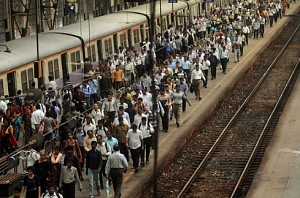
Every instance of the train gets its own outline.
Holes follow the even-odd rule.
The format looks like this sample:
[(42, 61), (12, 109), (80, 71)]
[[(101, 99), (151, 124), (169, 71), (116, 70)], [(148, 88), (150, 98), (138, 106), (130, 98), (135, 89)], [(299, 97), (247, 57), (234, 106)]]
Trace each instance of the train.
[[(10, 97), (16, 96), (18, 89), (25, 93), (31, 88), (32, 82), (46, 85), (49, 81), (48, 76), (52, 75), (58, 86), (62, 88), (64, 79), (68, 74), (72, 83), (80, 83), (83, 79), (82, 73), (84, 60), (85, 57), (95, 62), (104, 60), (108, 56), (117, 53), (120, 46), (126, 47), (135, 46), (148, 37), (148, 26), (147, 19), (144, 15), (150, 16), (150, 4), (145, 4), (130, 9), (83, 21), (46, 32), (39, 33), (37, 37), (33, 35), (15, 40), (10, 41), (0, 44), (0, 96), (8, 95)], [(192, 21), (193, 17), (202, 14), (205, 7), (202, 0), (179, 1), (171, 3), (164, 0), (156, 1), (155, 26), (160, 25), (161, 30), (155, 29), (154, 34), (156, 35), (158, 31), (165, 32), (169, 25), (177, 26), (184, 25)]]

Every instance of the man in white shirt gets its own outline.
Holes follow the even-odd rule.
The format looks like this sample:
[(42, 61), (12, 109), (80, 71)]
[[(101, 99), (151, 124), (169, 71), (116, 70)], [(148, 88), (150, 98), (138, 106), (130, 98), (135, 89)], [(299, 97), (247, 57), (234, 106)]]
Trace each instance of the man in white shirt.
[(92, 122), (92, 117), (88, 114), (87, 116), (86, 114), (85, 121), (82, 126), (83, 126), (83, 130), (86, 132), (90, 130), (94, 133), (96, 129), (96, 127)]
[(194, 87), (195, 94), (196, 98), (196, 100), (201, 100), (202, 98), (200, 96), (200, 92), (201, 80), (203, 79), (205, 82), (206, 80), (203, 73), (200, 69), (200, 65), (198, 64), (196, 64), (196, 68), (192, 71), (191, 76), (191, 82)]
[(5, 114), (7, 110), (7, 105), (4, 100), (5, 100), (5, 97), (3, 96), (1, 96), (0, 101), (0, 109), (2, 109)]
[(41, 197), (44, 198), (63, 198), (63, 196), (56, 191), (56, 189), (55, 185), (50, 183), (47, 187), (47, 192), (44, 192)]
[(41, 109), (40, 103), (39, 105), (38, 102), (35, 106), (36, 110), (32, 113), (31, 118), (31, 126), (34, 131), (35, 129), (36, 134), (37, 133), (39, 128), (41, 124), (41, 122), (45, 115), (43, 111)]
[(138, 172), (139, 160), (140, 153), (140, 149), (144, 149), (143, 138), (142, 130), (141, 132), (138, 128), (137, 130), (137, 124), (133, 124), (131, 129), (127, 132), (126, 139), (126, 146), (130, 148), (131, 155), (133, 162), (133, 166), (135, 170), (136, 174)]

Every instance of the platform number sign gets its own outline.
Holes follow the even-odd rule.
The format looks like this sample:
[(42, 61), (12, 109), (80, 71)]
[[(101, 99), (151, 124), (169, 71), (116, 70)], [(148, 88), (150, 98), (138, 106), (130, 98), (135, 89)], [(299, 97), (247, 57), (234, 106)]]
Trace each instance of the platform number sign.
[(168, 0), (168, 3), (178, 3), (178, 0)]

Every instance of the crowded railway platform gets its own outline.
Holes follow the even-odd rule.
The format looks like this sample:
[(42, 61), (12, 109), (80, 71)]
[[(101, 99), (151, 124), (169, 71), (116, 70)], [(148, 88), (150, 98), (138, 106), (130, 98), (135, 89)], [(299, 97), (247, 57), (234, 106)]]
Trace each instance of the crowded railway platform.
[[(160, 130), (158, 165), (159, 172), (174, 158), (176, 154), (192, 134), (198, 128), (205, 118), (219, 102), (241, 77), (249, 67), (254, 64), (259, 55), (285, 25), (289, 17), (284, 17), (273, 24), (272, 28), (266, 26), (263, 38), (254, 39), (249, 37), (248, 45), (244, 45), (244, 51), (243, 56), (239, 58), (236, 53), (241, 49), (234, 49), (232, 53), (230, 47), (229, 52), (229, 62), (226, 70), (219, 70), (219, 64), (216, 71), (216, 81), (210, 74), (205, 76), (208, 83), (200, 87), (200, 96), (196, 94), (196, 101), (193, 93), (187, 93), (187, 99), (191, 102), (191, 107), (187, 107), (180, 112), (181, 120), (177, 117), (175, 122), (175, 116), (162, 116), (160, 123), (164, 124), (157, 126)], [(114, 101), (118, 97), (115, 91), (107, 97), (100, 108), (93, 106), (93, 103), (97, 100), (97, 96), (91, 100), (86, 100), (89, 91), (87, 87), (92, 90), (93, 80), (75, 89), (75, 93), (69, 93), (73, 95), (72, 99), (76, 106), (68, 108), (76, 108), (77, 112), (73, 116), (85, 111), (85, 109), (80, 109), (85, 105), (92, 106), (94, 110), (84, 116), (81, 127), (83, 128), (87, 127), (86, 132), (92, 129), (93, 133), (97, 133), (89, 119), (93, 118), (96, 126), (103, 115), (103, 125), (115, 136), (115, 129), (118, 124), (113, 127), (108, 121), (110, 119), (112, 123), (118, 115), (116, 115), (119, 106), (131, 104), (125, 102), (128, 98), (133, 97), (134, 104), (132, 108), (136, 107), (136, 111), (141, 115), (147, 117), (149, 123), (156, 124), (150, 117), (142, 114), (149, 113), (146, 109), (151, 107), (151, 100), (149, 107), (147, 103), (149, 99), (148, 92), (144, 93), (139, 88), (140, 82), (135, 83), (134, 89), (124, 95), (124, 101)], [(125, 176), (122, 189), (122, 197), (138, 197), (142, 195), (143, 190), (142, 186), (147, 186), (152, 179), (153, 175), (153, 152), (151, 151), (150, 157), (147, 162), (134, 169), (130, 169), (133, 166), (131, 158), (129, 161), (129, 168)], [(53, 122), (52, 129), (56, 128), (57, 122), (63, 122), (64, 110), (69, 107), (62, 102), (61, 109), (62, 113), (59, 112), (59, 106), (54, 103), (55, 99), (52, 101), (48, 100), (49, 110), (52, 106), (52, 111), (43, 112), (43, 108), (37, 107), (40, 105), (36, 105), (35, 110), (32, 106), (32, 113), (39, 110), (39, 115), (45, 115), (50, 117), (51, 123)], [(159, 82), (162, 78), (160, 72), (156, 76), (156, 87), (162, 96), (164, 88), (168, 92), (174, 90), (174, 87), (170, 86), (173, 82), (166, 78), (164, 84)], [(89, 192), (88, 187), (88, 179), (83, 170), (79, 177), (83, 186), (81, 193), (76, 187), (76, 197), (88, 197)], [(117, 67), (111, 74), (117, 88), (118, 89), (126, 72), (126, 68), (122, 75), (123, 70)], [(130, 119), (127, 115), (121, 108), (120, 115), (124, 119), (116, 120), (117, 124), (122, 120), (126, 120), (129, 125), (135, 124), (140, 125), (141, 119), (137, 116)], [(180, 73), (178, 67), (172, 65), (173, 61), (168, 64), (163, 64), (170, 67), (162, 69), (167, 75), (169, 72)], [(30, 119), (34, 125), (26, 126), (39, 131), (41, 120)], [(286, 11), (286, 15), (292, 14), (299, 8), (299, 4), (291, 4), (291, 8)], [(73, 139), (68, 140), (61, 138), (61, 148), (66, 148), (66, 142), (73, 142)], [(80, 159), (84, 150), (79, 149), (74, 152)], [(52, 83), (53, 90), (47, 90), (55, 95), (56, 86)], [(206, 55), (214, 53), (213, 48), (206, 50)], [(77, 103), (78, 101), (75, 96), (76, 94), (80, 95), (82, 103)], [(102, 197), (106, 197), (104, 188), (99, 195)], [(67, 128), (59, 129), (64, 131), (66, 136), (69, 132)], [(171, 106), (170, 104), (175, 102), (174, 98), (170, 99), (170, 103), (165, 106)], [(111, 110), (110, 100), (116, 103)], [(22, 134), (18, 146), (22, 145), (21, 141), (23, 140)], [(123, 150), (125, 156), (128, 160), (129, 155)], [(118, 143), (125, 143), (121, 137)], [(232, 42), (232, 47), (236, 47), (237, 43)], [(193, 81), (188, 76), (185, 81)], [(66, 101), (71, 100), (66, 93)], [(167, 107), (160, 110), (169, 111)], [(61, 153), (53, 154), (61, 157)], [(6, 147), (4, 152), (10, 152)], [(96, 114), (101, 110), (102, 115)], [(79, 123), (75, 128), (80, 128)], [(205, 46), (201, 46), (203, 52)], [(91, 97), (95, 92), (88, 95)], [(172, 105), (174, 110), (176, 105)], [(36, 118), (42, 119), (38, 115)], [(111, 192), (113, 195), (113, 190), (111, 187)], [(80, 155), (79, 150), (83, 151)], [(147, 82), (145, 80), (143, 87)], [(105, 131), (104, 135), (108, 135)], [(195, 48), (195, 51), (200, 49)], [(174, 67), (174, 70), (169, 68)], [(146, 74), (146, 79), (149, 79)], [(121, 75), (121, 80), (118, 79)], [(79, 165), (78, 169), (82, 168)]]

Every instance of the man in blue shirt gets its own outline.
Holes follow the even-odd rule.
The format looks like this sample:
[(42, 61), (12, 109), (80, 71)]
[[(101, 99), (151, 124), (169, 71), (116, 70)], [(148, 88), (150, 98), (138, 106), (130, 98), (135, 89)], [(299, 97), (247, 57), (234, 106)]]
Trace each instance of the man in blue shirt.
[(105, 140), (105, 141), (110, 147), (110, 149), (111, 147), (113, 152), (114, 150), (113, 151), (114, 145), (118, 144), (118, 140), (115, 138), (111, 136), (113, 135), (109, 132), (107, 132), (106, 136), (107, 134), (107, 136)]
[(88, 110), (90, 107), (90, 97), (92, 93), (92, 90), (88, 84), (87, 81), (83, 81), (82, 85), (80, 87), (83, 92), (85, 96), (85, 100), (87, 108)]

